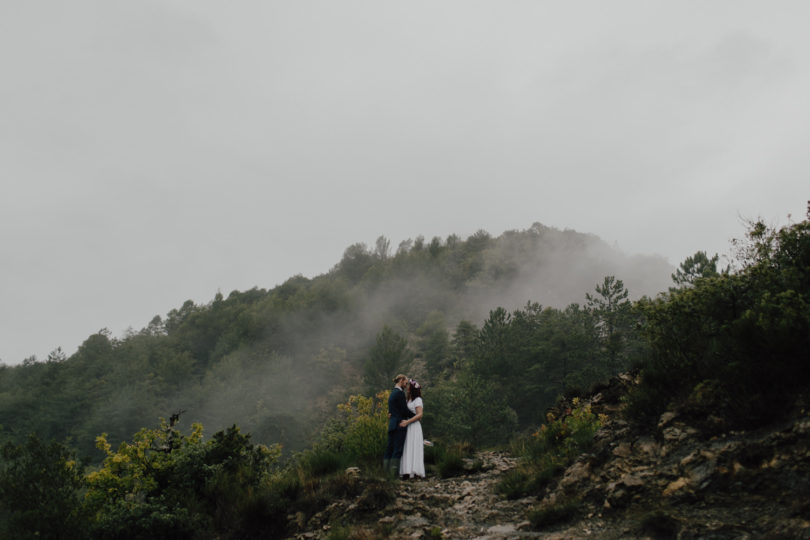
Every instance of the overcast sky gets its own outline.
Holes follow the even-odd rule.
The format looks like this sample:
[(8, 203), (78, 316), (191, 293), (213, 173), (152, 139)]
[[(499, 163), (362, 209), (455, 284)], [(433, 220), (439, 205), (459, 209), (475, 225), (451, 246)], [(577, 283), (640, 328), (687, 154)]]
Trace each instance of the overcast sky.
[(534, 222), (596, 234), (629, 254), (661, 254), (675, 265), (699, 249), (727, 254), (730, 240), (745, 233), (741, 218), (761, 217), (775, 226), (802, 219), (810, 192), (810, 2), (720, 1), (554, 2), (540, 1), (218, 1), (0, 1), (0, 360), (11, 365), (61, 346), (69, 355), (88, 336), (106, 326), (118, 337), (129, 326), (138, 329), (189, 299), (205, 304), (219, 291), (271, 288), (297, 273), (310, 277), (328, 271), (350, 244), (387, 236), (393, 246), (410, 237), (526, 229)]

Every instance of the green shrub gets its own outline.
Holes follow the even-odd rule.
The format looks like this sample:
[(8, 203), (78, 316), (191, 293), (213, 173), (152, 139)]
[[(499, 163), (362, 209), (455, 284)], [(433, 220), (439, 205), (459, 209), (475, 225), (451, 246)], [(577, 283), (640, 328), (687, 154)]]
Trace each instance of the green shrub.
[(424, 446), (424, 463), (426, 466), (433, 465), (437, 464), (440, 458), (441, 448), (438, 444), (434, 444), (431, 446)]
[(789, 411), (797, 391), (803, 390), (810, 381), (810, 363), (805, 361), (810, 342), (810, 219), (775, 230), (760, 222), (751, 224), (745, 240), (738, 242), (737, 270), (695, 279), (690, 283), (653, 300), (647, 299), (638, 302), (645, 321), (643, 329), (650, 351), (642, 371), (641, 384), (629, 395), (626, 413), (630, 420), (643, 424), (653, 424), (665, 409), (673, 405), (685, 405), (699, 415), (703, 410), (722, 418), (732, 427), (749, 429), (778, 419), (780, 414)]
[(286, 479), (276, 485), (272, 475), (281, 448), (251, 444), (250, 435), (243, 435), (236, 425), (217, 433), (207, 442), (202, 440), (202, 425), (194, 424), (191, 435), (185, 436), (163, 420), (159, 429), (143, 429), (136, 433), (132, 442), (123, 442), (115, 452), (104, 436), (97, 438), (98, 448), (108, 454), (102, 467), (88, 475), (85, 505), (93, 517), (89, 525), (93, 536), (104, 538), (190, 538), (208, 534), (224, 537), (251, 537), (274, 528), (275, 534), (283, 535), (286, 522), (286, 510), (298, 489)]
[(448, 452), (438, 464), (438, 473), (443, 478), (448, 478), (462, 475), (466, 472), (464, 467), (463, 458), (461, 455), (453, 452)]
[(360, 495), (363, 489), (363, 483), (360, 477), (341, 473), (325, 478), (320, 489), (330, 498), (355, 497)]
[(444, 539), (441, 528), (437, 526), (433, 526), (430, 530), (427, 531), (426, 536), (429, 540), (440, 540)]
[(602, 424), (603, 419), (592, 413), (589, 405), (580, 406), (579, 398), (573, 398), (574, 407), (563, 418), (556, 418), (552, 413), (548, 413), (547, 418), (548, 422), (542, 426), (529, 437), (520, 439), (512, 445), (513, 452), (523, 457), (530, 463), (541, 464), (545, 467), (560, 464), (567, 465), (568, 461), (590, 448), (593, 442), (594, 435)]
[(464, 475), (467, 472), (464, 466), (464, 458), (466, 455), (464, 446), (457, 444), (439, 447), (436, 453), (436, 470), (440, 477), (447, 478)]
[(319, 477), (329, 475), (345, 468), (346, 460), (342, 455), (337, 452), (327, 449), (317, 447), (303, 453), (299, 459), (300, 466), (311, 476)]
[(529, 493), (528, 487), (530, 483), (531, 476), (528, 471), (519, 468), (508, 471), (499, 481), (496, 486), (496, 493), (503, 495), (508, 499), (512, 500), (521, 498), (527, 496)]
[(541, 495), (546, 486), (568, 466), (577, 456), (591, 447), (596, 430), (601, 426), (604, 420), (592, 413), (589, 405), (580, 406), (578, 397), (573, 399), (573, 407), (566, 416), (558, 419), (551, 412), (547, 416), (548, 423), (541, 426), (539, 430), (530, 435), (515, 439), (511, 445), (513, 455), (519, 456), (522, 462), (519, 468), (506, 474), (497, 485), (498, 492), (511, 499), (519, 498), (530, 495)]
[[(518, 425), (517, 413), (509, 406), (492, 381), (474, 374), (462, 371), (455, 380), (444, 381), (435, 387), (431, 394), (429, 428), (435, 432), (440, 433), (449, 440), (458, 441), (469, 441), (478, 448), (501, 444), (507, 441)], [(480, 395), (487, 395), (491, 398), (485, 407), (480, 406)]]
[(49, 537), (54, 538), (80, 538), (85, 535), (80, 531), (84, 517), (81, 504), (80, 491), (84, 484), (81, 465), (76, 461), (75, 452), (57, 442), (44, 443), (34, 435), (30, 435), (24, 444), (16, 445), (11, 442), (6, 443), (0, 452), (0, 536), (7, 538)]
[(571, 498), (562, 500), (556, 503), (544, 506), (529, 513), (529, 520), (535, 529), (540, 529), (569, 521), (575, 517), (580, 503), (579, 499)]
[[(325, 427), (315, 447), (320, 452), (333, 454), (340, 456), (340, 466), (357, 465), (367, 468), (380, 466), (387, 441), (387, 392), (381, 392), (373, 397), (354, 395), (338, 406), (339, 415)], [(316, 459), (324, 461), (323, 465), (336, 465), (336, 460), (324, 456)]]

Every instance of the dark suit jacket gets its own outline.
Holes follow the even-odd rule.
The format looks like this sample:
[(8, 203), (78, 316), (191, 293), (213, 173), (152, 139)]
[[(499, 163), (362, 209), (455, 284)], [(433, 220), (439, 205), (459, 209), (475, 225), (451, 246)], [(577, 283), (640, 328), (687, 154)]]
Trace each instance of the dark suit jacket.
[(391, 392), (388, 402), (388, 411), (390, 415), (388, 429), (389, 432), (396, 430), (399, 426), (399, 422), (402, 420), (409, 419), (416, 415), (408, 409), (405, 391), (397, 387), (395, 387)]

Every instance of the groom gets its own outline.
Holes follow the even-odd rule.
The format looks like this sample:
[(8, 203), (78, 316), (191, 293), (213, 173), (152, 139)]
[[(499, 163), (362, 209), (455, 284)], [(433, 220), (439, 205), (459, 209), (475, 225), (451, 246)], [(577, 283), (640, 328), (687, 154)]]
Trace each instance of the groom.
[(407, 376), (400, 374), (394, 380), (395, 386), (389, 397), (388, 404), (389, 419), (388, 428), (388, 441), (384, 456), (384, 469), (390, 472), (394, 477), (398, 476), (400, 463), (404, 447), (407, 429), (400, 424), (415, 415), (408, 408), (404, 389), (408, 380)]

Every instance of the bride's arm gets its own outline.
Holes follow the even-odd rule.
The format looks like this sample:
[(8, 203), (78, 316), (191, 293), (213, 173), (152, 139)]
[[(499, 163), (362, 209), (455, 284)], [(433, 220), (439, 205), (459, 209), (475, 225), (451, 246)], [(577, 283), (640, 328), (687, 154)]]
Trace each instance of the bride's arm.
[(413, 422), (419, 421), (422, 418), (423, 414), (423, 407), (419, 406), (415, 407), (416, 413), (412, 418), (408, 419), (410, 420), (405, 421), (405, 425), (407, 425)]

